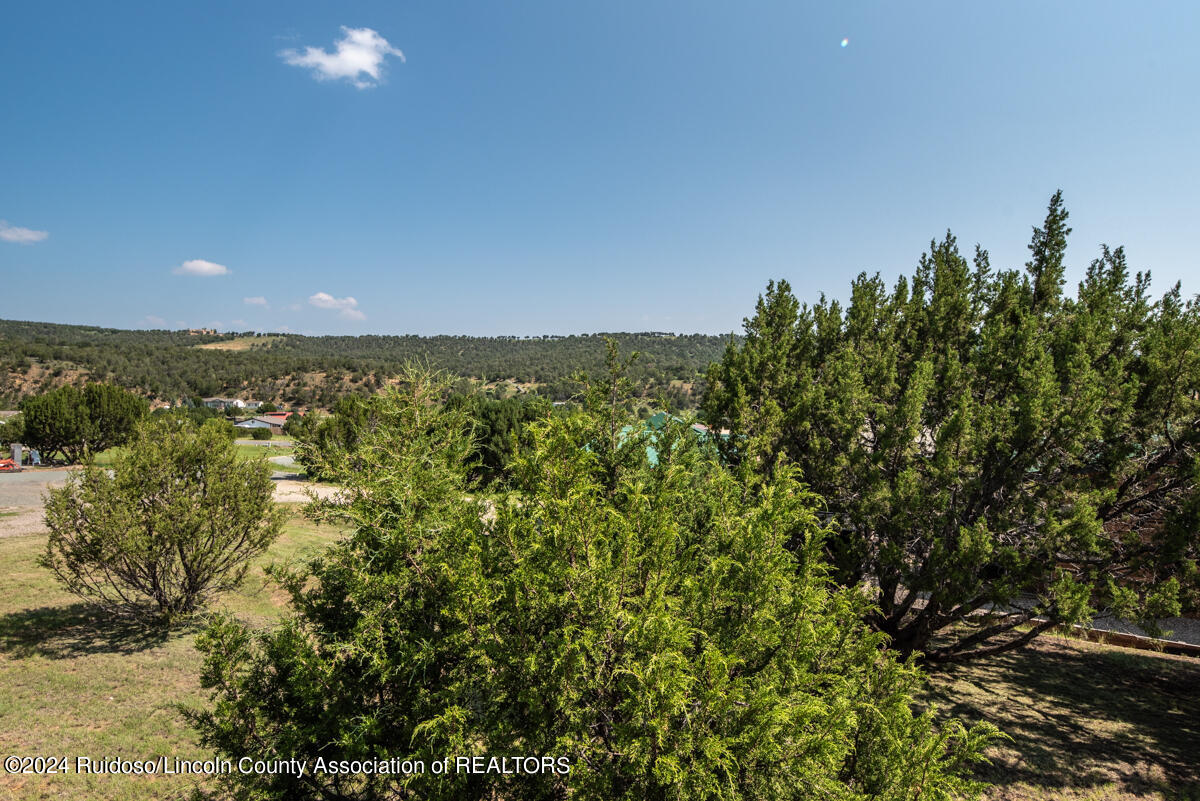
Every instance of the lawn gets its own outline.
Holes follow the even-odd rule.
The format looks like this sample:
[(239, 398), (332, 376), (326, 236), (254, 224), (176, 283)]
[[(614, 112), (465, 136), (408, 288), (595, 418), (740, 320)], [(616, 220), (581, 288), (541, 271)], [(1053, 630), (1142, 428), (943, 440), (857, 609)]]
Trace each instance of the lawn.
[(1200, 660), (1126, 649), (1057, 636), (1043, 636), (1029, 648), (934, 672), (929, 696), (942, 711), (971, 720), (990, 720), (1013, 739), (991, 749), (992, 764), (981, 769), (979, 777), (994, 784), (987, 797), (1004, 801), (1176, 799), (1200, 799)]
[[(107, 622), (58, 586), (49, 572), (35, 565), (45, 541), (44, 535), (0, 538), (0, 751), (3, 755), (153, 758), (158, 756), (196, 758), (206, 756), (176, 709), (176, 703), (200, 703), (204, 697), (198, 682), (200, 658), (193, 646), (194, 631), (167, 637), (149, 634), (138, 627)], [(131, 799), (177, 797), (197, 785), (197, 777), (49, 776), (0, 774), (0, 799)], [(281, 538), (251, 571), (241, 589), (222, 598), (217, 605), (256, 625), (267, 625), (281, 614), (286, 598), (264, 575), (261, 565), (313, 552), (339, 537), (339, 531), (293, 517)]]
[(281, 445), (265, 445), (235, 444), (237, 455), (244, 459), (264, 458), (280, 456), (294, 456), (294, 447)]

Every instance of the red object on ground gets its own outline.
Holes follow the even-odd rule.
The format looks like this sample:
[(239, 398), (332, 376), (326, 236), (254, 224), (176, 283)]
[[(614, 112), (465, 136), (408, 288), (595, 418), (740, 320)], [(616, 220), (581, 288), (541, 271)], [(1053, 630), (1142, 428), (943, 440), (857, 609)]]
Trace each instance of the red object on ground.
[(0, 472), (15, 472), (19, 469), (12, 458), (0, 459)]

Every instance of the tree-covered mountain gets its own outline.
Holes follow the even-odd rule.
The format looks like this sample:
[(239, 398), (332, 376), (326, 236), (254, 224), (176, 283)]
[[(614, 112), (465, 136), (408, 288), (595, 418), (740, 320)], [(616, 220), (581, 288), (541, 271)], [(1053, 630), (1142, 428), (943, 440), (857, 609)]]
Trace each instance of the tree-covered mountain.
[(693, 406), (705, 368), (721, 356), (729, 337), (698, 334), (680, 335), (655, 332), (528, 337), (413, 336), (304, 336), (292, 334), (214, 333), (158, 330), (126, 330), (88, 326), (0, 320), (0, 408), (14, 407), (20, 398), (66, 384), (102, 381), (118, 384), (158, 402), (196, 396), (231, 395), (297, 406), (329, 407), (341, 395), (371, 393), (395, 378), (404, 364), (414, 362), (445, 370), (466, 381), (535, 391), (559, 400), (575, 391), (571, 376), (580, 371), (595, 373), (603, 366), (605, 336), (615, 339), (622, 352), (638, 351), (642, 354), (630, 372), (645, 398), (666, 397), (679, 406)]

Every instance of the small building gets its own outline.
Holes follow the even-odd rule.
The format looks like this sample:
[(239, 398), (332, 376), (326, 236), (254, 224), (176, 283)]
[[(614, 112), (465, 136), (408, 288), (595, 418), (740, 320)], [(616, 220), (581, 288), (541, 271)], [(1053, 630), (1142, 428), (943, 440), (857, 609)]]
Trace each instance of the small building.
[(286, 413), (270, 414), (254, 417), (234, 424), (236, 428), (244, 429), (267, 428), (271, 429), (273, 434), (277, 434), (282, 433), (284, 424), (292, 413), (287, 411)]
[(210, 397), (202, 399), (203, 404), (209, 408), (218, 410), (239, 409), (247, 408), (247, 403), (239, 399), (233, 398)]
[(254, 417), (234, 423), (234, 427), (241, 429), (274, 428), (271, 422), (261, 417)]

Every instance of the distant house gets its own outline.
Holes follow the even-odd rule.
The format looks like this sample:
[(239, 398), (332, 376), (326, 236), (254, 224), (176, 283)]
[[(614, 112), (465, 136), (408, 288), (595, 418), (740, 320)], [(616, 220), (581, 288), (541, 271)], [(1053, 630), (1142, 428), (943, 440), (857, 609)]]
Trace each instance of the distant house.
[(278, 433), (282, 433), (283, 427), (287, 420), (293, 413), (291, 412), (286, 412), (282, 413), (272, 413), (251, 418), (235, 424), (235, 427), (243, 429), (270, 428), (273, 434)]
[(242, 409), (247, 408), (247, 403), (239, 399), (233, 398), (210, 397), (201, 399), (203, 403), (206, 407), (219, 410), (238, 409)]

